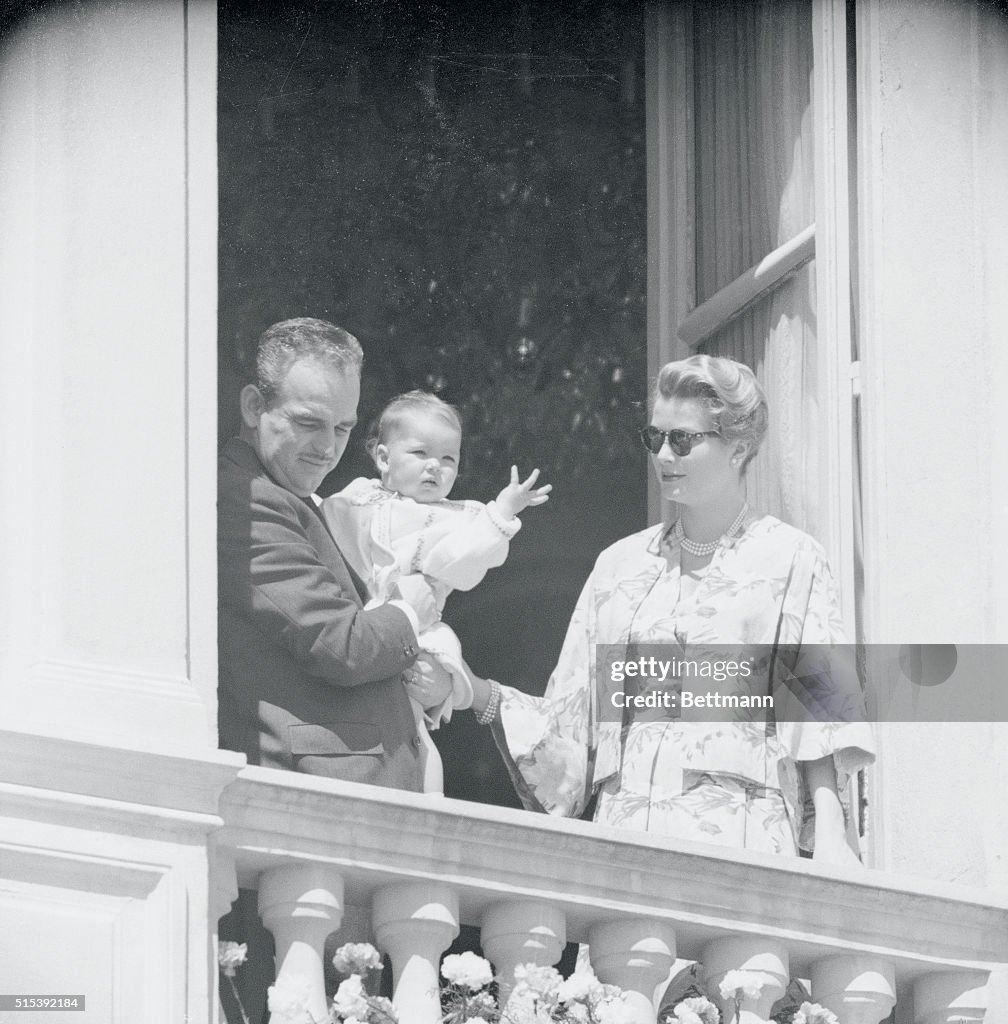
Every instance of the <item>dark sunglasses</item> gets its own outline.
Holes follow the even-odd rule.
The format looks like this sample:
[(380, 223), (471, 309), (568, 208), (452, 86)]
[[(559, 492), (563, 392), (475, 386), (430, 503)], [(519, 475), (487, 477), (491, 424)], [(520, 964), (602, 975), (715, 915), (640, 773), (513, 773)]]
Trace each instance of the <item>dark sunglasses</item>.
[(648, 426), (640, 429), (639, 436), (643, 445), (651, 454), (658, 455), (666, 440), (674, 453), (681, 458), (689, 455), (696, 440), (706, 436), (720, 436), (718, 431), (689, 432), (684, 430), (676, 429), (664, 431), (652, 426)]

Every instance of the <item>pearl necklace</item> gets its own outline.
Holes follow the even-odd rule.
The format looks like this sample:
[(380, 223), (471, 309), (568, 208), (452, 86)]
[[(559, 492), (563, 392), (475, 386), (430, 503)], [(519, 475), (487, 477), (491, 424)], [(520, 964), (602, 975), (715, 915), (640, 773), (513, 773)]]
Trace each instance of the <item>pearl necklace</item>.
[(694, 557), (703, 557), (713, 554), (723, 542), (732, 537), (740, 528), (749, 509), (748, 503), (744, 503), (737, 517), (722, 536), (717, 540), (709, 542), (695, 542), (686, 537), (682, 525), (681, 518), (676, 521), (674, 528), (675, 536), (681, 548)]

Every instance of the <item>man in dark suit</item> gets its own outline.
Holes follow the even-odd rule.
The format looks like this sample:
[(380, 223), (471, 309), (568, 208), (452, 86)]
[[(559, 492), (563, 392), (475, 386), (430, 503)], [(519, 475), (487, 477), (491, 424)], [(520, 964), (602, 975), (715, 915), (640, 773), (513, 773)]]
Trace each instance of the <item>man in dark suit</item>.
[(408, 597), (365, 612), (366, 587), (346, 562), (309, 497), (340, 460), (357, 417), (362, 351), (354, 336), (323, 321), (304, 318), (275, 324), (258, 341), (256, 380), (241, 391), (241, 434), (227, 443), (219, 462), (219, 557), (220, 745), (246, 753), (250, 763), (411, 790), (421, 788), (419, 745), (404, 679), (425, 704), (447, 684), (439, 667), (422, 661), (416, 670), (418, 629), (437, 616), (432, 594), (421, 580), (410, 579)]
[[(219, 461), (219, 733), (221, 746), (244, 753), (253, 764), (415, 791), (422, 789), (420, 745), (408, 696), (429, 707), (450, 693), (450, 681), (439, 665), (418, 658), (417, 633), (437, 618), (435, 598), (420, 576), (402, 582), (401, 599), (364, 611), (368, 595), (317, 512), (311, 496), (341, 457), (357, 417), (362, 351), (355, 337), (321, 320), (301, 318), (272, 325), (259, 339), (255, 380), (241, 390), (241, 433), (226, 444)], [(235, 909), (221, 923), (220, 935), (248, 941), (261, 969), (253, 968), (253, 955), (242, 977), (246, 1007), (256, 1020), (265, 1008), (269, 941), (257, 919), (254, 893), (243, 892)]]

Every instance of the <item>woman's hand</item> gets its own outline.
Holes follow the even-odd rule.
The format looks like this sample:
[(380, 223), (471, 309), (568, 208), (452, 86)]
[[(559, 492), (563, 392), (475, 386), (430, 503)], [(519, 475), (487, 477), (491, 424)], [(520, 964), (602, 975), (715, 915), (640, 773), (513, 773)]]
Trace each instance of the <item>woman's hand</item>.
[(473, 689), (473, 702), (471, 706), (471, 710), (478, 715), (484, 711), (489, 703), (492, 691), (489, 681), (475, 675), (467, 665), (465, 666), (469, 671)]
[(828, 838), (820, 836), (818, 827), (816, 831), (813, 859), (817, 864), (836, 865), (863, 869), (864, 866), (847, 842), (846, 837)]
[(807, 784), (812, 795), (815, 809), (815, 819), (813, 859), (816, 863), (862, 868), (860, 860), (847, 841), (846, 828), (842, 805), (840, 801), (834, 763), (831, 755), (817, 760), (804, 763)]

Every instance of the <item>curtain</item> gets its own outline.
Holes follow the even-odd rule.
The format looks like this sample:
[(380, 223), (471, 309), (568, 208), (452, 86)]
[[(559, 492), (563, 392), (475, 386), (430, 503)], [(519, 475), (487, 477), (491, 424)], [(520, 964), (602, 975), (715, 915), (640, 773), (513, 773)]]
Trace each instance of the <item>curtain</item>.
[[(695, 4), (696, 256), (697, 302), (702, 302), (814, 221), (811, 0), (751, 0), (743, 4)], [(740, 360), (753, 368), (766, 391), (770, 408), (770, 425), (764, 446), (748, 470), (749, 504), (818, 536), (824, 497), (821, 492), (816, 377), (816, 326), (813, 264), (806, 265), (702, 345), (699, 350)]]

